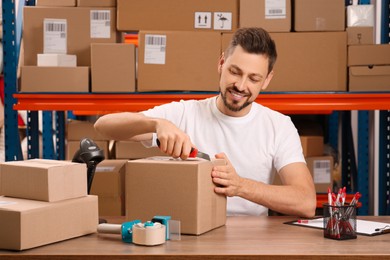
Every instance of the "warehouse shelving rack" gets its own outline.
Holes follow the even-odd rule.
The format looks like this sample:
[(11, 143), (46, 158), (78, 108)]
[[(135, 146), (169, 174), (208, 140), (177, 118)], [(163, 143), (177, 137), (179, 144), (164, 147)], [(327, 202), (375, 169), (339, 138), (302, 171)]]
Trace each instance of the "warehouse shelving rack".
[[(6, 161), (23, 159), (21, 151), (17, 122), (17, 110), (28, 110), (27, 134), (29, 143), (28, 158), (39, 158), (38, 129), (38, 111), (43, 111), (43, 158), (64, 159), (65, 135), (65, 111), (72, 111), (84, 115), (101, 114), (120, 111), (140, 111), (161, 104), (182, 99), (200, 99), (212, 96), (217, 93), (180, 93), (90, 94), (68, 94), (64, 93), (54, 94), (35, 93), (28, 94), (18, 93), (18, 84), (17, 74), (22, 22), (20, 18), (24, 3), (20, 3), (17, 9), (14, 1), (10, 0), (3, 0), (3, 18), (4, 70), (5, 94), (5, 147)], [(358, 110), (358, 165), (355, 165), (354, 148), (351, 141), (343, 151), (343, 160), (347, 161), (345, 172), (343, 170), (343, 183), (351, 193), (358, 190), (363, 194), (369, 194), (369, 160), (370, 152), (368, 123), (371, 111), (380, 110), (379, 126), (380, 130), (379, 151), (379, 214), (390, 214), (389, 196), (390, 188), (390, 93), (337, 93), (265, 93), (260, 95), (256, 101), (266, 106), (284, 113), (319, 114), (329, 114), (329, 141), (334, 147), (338, 147), (338, 124), (339, 120), (343, 122), (343, 137), (352, 137), (348, 112), (352, 110)], [(389, 0), (382, 0), (382, 15), (384, 23), (382, 37), (382, 43), (389, 43)], [(362, 205), (358, 213), (366, 216), (369, 212), (368, 196), (364, 196), (361, 201)], [(33, 6), (35, 1), (30, 1), (26, 3)], [(53, 143), (53, 136), (57, 137)]]

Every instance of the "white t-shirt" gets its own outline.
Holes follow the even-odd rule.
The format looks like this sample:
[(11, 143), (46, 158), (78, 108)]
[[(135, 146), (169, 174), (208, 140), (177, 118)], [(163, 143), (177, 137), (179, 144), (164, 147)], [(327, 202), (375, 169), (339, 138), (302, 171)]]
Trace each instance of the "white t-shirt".
[[(216, 105), (216, 97), (200, 100), (194, 100), (175, 102), (165, 104), (143, 112), (145, 116), (167, 119), (190, 136), (191, 140), (199, 150), (208, 154), (212, 157), (218, 153), (224, 152), (231, 162), (240, 176), (269, 184), (273, 182), (275, 171), (279, 171), (285, 165), (295, 162), (305, 162), (298, 133), (290, 118), (278, 112), (272, 110), (254, 102), (249, 113), (242, 117), (230, 117), (220, 112)], [(269, 212), (267, 208), (239, 197), (227, 197), (227, 215), (265, 215)]]

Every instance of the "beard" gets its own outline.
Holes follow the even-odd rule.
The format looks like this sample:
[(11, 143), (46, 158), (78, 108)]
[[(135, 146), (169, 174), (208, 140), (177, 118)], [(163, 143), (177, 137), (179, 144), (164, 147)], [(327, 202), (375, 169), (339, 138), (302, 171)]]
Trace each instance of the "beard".
[(232, 90), (238, 93), (244, 93), (240, 91), (234, 86), (232, 87), (226, 88), (224, 92), (221, 91), (221, 88), (220, 90), (221, 96), (224, 104), (227, 109), (233, 112), (237, 112), (240, 111), (250, 105), (253, 101), (250, 101), (249, 99), (251, 95), (248, 96), (246, 101), (241, 105), (237, 105), (239, 104), (239, 101), (233, 100), (230, 104), (227, 99), (226, 94), (228, 91)]

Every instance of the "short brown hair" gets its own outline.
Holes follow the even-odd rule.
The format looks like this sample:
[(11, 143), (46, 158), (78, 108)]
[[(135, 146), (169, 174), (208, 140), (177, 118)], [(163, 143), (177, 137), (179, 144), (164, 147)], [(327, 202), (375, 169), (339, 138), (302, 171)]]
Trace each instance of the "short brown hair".
[(268, 73), (271, 72), (276, 61), (277, 55), (276, 47), (274, 42), (270, 36), (268, 32), (261, 28), (255, 27), (249, 28), (241, 28), (237, 30), (234, 34), (232, 39), (228, 47), (225, 52), (225, 58), (232, 54), (236, 46), (240, 46), (247, 52), (253, 54), (262, 54), (268, 57), (269, 61), (268, 68)]

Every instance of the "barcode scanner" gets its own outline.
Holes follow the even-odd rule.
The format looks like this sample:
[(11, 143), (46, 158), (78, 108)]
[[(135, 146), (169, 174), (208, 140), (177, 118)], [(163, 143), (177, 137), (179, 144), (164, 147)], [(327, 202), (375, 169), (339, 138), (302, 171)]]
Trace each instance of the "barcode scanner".
[(74, 155), (72, 162), (82, 163), (86, 163), (87, 167), (87, 186), (88, 194), (90, 194), (90, 191), (92, 184), (96, 168), (96, 167), (99, 163), (105, 159), (104, 155), (104, 151), (98, 147), (94, 141), (88, 138), (85, 138), (80, 141), (80, 148)]

